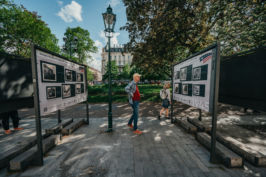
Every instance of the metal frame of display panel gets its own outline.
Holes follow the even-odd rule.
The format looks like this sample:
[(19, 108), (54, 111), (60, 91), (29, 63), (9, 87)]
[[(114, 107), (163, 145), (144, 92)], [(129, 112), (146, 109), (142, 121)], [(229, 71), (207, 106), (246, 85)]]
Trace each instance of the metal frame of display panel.
[[(31, 59), (32, 71), (32, 75), (34, 91), (34, 104), (35, 114), (36, 130), (38, 154), (38, 156), (36, 159), (36, 165), (43, 165), (43, 157), (42, 138), (41, 118), (40, 109), (40, 101), (39, 94), (38, 77), (38, 73), (39, 75), (37, 68), (37, 62), (36, 51), (37, 49), (41, 51), (60, 58), (72, 63), (79, 65), (84, 67), (85, 71), (84, 70), (85, 75), (84, 77), (85, 81), (85, 85), (84, 92), (87, 93), (87, 85), (88, 87), (87, 78), (87, 66), (83, 64), (78, 63), (74, 61), (69, 60), (69, 59), (58, 54), (33, 44), (31, 48)], [(89, 110), (88, 101), (86, 98), (86, 114), (87, 124), (89, 124)], [(58, 111), (58, 123), (62, 122), (61, 121), (61, 112), (59, 108)]]
[[(196, 53), (182, 61), (176, 63), (172, 65), (172, 95), (174, 94), (174, 76), (175, 78), (174, 68), (175, 66), (191, 59), (212, 49), (213, 50), (214, 57), (212, 58), (211, 69), (211, 73), (209, 73), (211, 76), (210, 80), (210, 84), (209, 111), (212, 115), (212, 119), (211, 140), (211, 146), (210, 161), (214, 163), (218, 161), (217, 160), (215, 153), (216, 141), (216, 137), (217, 117), (217, 106), (218, 100), (219, 86), (220, 66), (220, 44), (216, 43)], [(171, 115), (171, 120), (173, 120), (173, 100), (174, 102), (173, 96), (172, 96)], [(199, 118), (201, 121), (201, 109), (199, 109)]]

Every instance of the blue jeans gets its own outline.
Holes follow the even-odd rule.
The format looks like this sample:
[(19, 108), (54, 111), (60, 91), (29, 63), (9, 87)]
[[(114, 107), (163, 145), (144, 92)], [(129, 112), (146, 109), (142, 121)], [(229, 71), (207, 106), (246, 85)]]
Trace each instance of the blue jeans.
[(133, 101), (133, 104), (131, 105), (133, 109), (133, 113), (128, 123), (130, 126), (132, 123), (134, 119), (134, 130), (137, 130), (138, 114), (139, 102), (140, 101)]

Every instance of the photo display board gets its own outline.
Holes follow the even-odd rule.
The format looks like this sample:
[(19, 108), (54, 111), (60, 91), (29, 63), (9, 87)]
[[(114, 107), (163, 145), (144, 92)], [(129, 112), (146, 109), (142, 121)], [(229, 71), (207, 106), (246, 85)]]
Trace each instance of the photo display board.
[(217, 53), (217, 45), (213, 45), (202, 51), (173, 66), (173, 99), (183, 103), (200, 109), (208, 112), (212, 112), (214, 95), (214, 87), (215, 81), (216, 65), (217, 57), (220, 57)]
[(43, 49), (35, 47), (35, 52), (36, 74), (36, 78), (39, 99), (40, 115), (42, 116), (61, 109), (83, 102), (87, 100), (86, 75), (86, 66), (68, 60)]

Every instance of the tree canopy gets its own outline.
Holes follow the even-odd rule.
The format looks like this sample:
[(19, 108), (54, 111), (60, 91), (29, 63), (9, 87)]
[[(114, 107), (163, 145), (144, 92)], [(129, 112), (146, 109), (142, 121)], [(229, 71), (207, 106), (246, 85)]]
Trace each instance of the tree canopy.
[(2, 0), (0, 6), (0, 51), (22, 56), (26, 57), (30, 57), (31, 51), (31, 44), (33, 43), (45, 48), (54, 52), (59, 52), (60, 50), (58, 44), (57, 46), (58, 40), (53, 33), (51, 31), (45, 22), (41, 20), (41, 16), (38, 15), (37, 12), (31, 12), (22, 6), (15, 5), (12, 1), (8, 0)]
[[(119, 74), (118, 67), (116, 64), (117, 63), (113, 60), (112, 62), (111, 60), (111, 79), (114, 80), (118, 79)], [(103, 76), (103, 80), (107, 80), (109, 75), (108, 75), (109, 61), (105, 67), (105, 71), (106, 71), (104, 75)]]
[(123, 0), (126, 7), (127, 18), (127, 22), (125, 26), (121, 28), (129, 32), (129, 36), (130, 40), (127, 46), (133, 54), (133, 64), (137, 66), (141, 71), (152, 74), (160, 73), (170, 75), (171, 69), (171, 65), (175, 62), (179, 61), (217, 41), (220, 41), (222, 46), (221, 49), (223, 55), (229, 55), (235, 52), (261, 46), (265, 43), (265, 13), (263, 13), (265, 8), (265, 3), (261, 1), (250, 1), (246, 0), (242, 1), (230, 0), (231, 1), (223, 0), (218, 1), (212, 0), (178, 0), (174, 1), (162, 0)]
[[(72, 57), (71, 59), (75, 60), (80, 63), (86, 63), (86, 59), (91, 58), (90, 54), (91, 52), (95, 53), (97, 51), (97, 47), (94, 45), (94, 41), (90, 38), (90, 34), (89, 31), (80, 27), (70, 28), (69, 26), (66, 30), (65, 34), (64, 32), (65, 42), (64, 40), (65, 51), (64, 49), (65, 54), (69, 55), (71, 52)], [(77, 48), (76, 49), (76, 50), (73, 49)]]

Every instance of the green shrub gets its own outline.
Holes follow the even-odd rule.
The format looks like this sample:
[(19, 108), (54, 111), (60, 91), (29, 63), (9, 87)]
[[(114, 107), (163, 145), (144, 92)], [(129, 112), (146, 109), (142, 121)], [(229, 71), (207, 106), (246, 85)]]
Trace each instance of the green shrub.
[[(88, 89), (88, 98), (89, 102), (95, 103), (104, 102), (108, 102), (108, 83), (107, 85), (95, 86), (89, 86)], [(162, 86), (158, 85), (140, 85), (138, 86), (141, 94), (142, 94), (141, 99), (141, 101), (148, 101), (157, 102), (161, 101), (160, 98), (159, 93), (162, 88)], [(128, 100), (127, 94), (125, 91), (125, 85), (118, 86), (112, 85), (112, 98), (113, 102), (127, 102)]]

